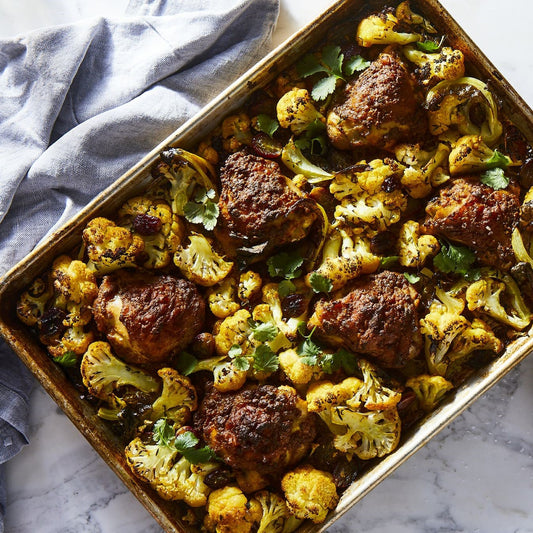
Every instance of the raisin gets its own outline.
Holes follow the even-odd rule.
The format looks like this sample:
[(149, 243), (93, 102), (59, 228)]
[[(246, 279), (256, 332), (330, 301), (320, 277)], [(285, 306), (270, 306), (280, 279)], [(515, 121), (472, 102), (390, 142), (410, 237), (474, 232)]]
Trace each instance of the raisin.
[(162, 222), (158, 217), (145, 214), (138, 214), (133, 218), (132, 225), (133, 230), (142, 235), (151, 235), (155, 234), (160, 230), (162, 226)]

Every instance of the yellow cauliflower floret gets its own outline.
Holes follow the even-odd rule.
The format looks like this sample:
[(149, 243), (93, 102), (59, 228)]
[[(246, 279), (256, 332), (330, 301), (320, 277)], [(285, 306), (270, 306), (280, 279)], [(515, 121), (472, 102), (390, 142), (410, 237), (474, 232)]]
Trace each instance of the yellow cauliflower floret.
[(17, 316), (22, 322), (29, 326), (33, 326), (37, 324), (45, 312), (47, 304), (53, 296), (53, 291), (52, 284), (48, 282), (46, 275), (42, 277), (36, 277), (32, 282), (28, 289), (22, 293), (17, 302)]
[(419, 375), (407, 380), (406, 387), (411, 388), (415, 394), (420, 408), (426, 412), (432, 412), (444, 397), (446, 393), (454, 388), (453, 384), (441, 376), (423, 375)]
[(339, 499), (333, 477), (330, 473), (319, 470), (309, 465), (302, 465), (284, 475), (281, 484), (290, 512), (300, 519), (309, 519), (317, 524), (323, 522), (326, 518), (328, 512), (336, 507)]
[(302, 385), (321, 378), (325, 374), (319, 365), (311, 365), (305, 364), (302, 358), (298, 354), (295, 349), (292, 348), (279, 353), (279, 363), (280, 367), (294, 385)]
[(309, 93), (306, 89), (293, 88), (282, 96), (277, 104), (277, 116), (280, 126), (284, 128), (290, 128), (293, 133), (297, 135), (302, 134), (316, 119), (325, 123), (325, 118), (315, 107)]
[(427, 258), (436, 255), (440, 249), (439, 241), (433, 235), (420, 235), (420, 223), (410, 220), (403, 224), (399, 232), (398, 247), (399, 264), (405, 267), (420, 269), (424, 264)]
[(236, 312), (240, 307), (239, 303), (236, 302), (236, 279), (228, 277), (220, 283), (212, 288), (207, 292), (209, 308), (213, 314), (218, 318), (225, 318)]
[(418, 67), (416, 72), (421, 82), (424, 86), (430, 87), (443, 80), (452, 80), (464, 76), (465, 69), (464, 64), (464, 55), (460, 50), (447, 47), (443, 47), (439, 52), (433, 53), (429, 53), (421, 51), (412, 46), (406, 46), (402, 50), (406, 58)]
[(257, 273), (253, 271), (246, 271), (240, 275), (238, 289), (238, 297), (241, 302), (244, 303), (249, 301), (260, 293), (262, 282), (261, 276)]
[(354, 397), (363, 385), (362, 381), (355, 377), (348, 377), (339, 383), (335, 384), (329, 381), (321, 381), (310, 385), (306, 397), (308, 411), (313, 412), (320, 413), (333, 407), (346, 403), (346, 401)]
[(250, 118), (244, 112), (236, 115), (232, 115), (226, 118), (222, 123), (222, 131), (223, 147), (226, 151), (231, 153), (237, 151), (243, 147), (243, 145), (248, 145), (251, 141), (252, 136), (250, 128), (251, 124)]

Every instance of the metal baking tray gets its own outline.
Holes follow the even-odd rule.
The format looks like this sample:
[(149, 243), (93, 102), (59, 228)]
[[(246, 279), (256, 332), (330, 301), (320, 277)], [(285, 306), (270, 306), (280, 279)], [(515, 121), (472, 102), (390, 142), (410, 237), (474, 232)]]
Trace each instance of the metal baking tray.
[[(95, 216), (111, 215), (128, 198), (142, 192), (152, 181), (150, 170), (162, 150), (170, 145), (191, 149), (225, 116), (240, 107), (255, 89), (265, 85), (292, 62), (315, 45), (332, 29), (354, 16), (364, 5), (378, 9), (387, 4), (397, 5), (398, 1), (374, 0), (342, 0), (335, 3), (315, 20), (291, 37), (235, 82), (196, 115), (179, 128), (91, 202), (77, 215), (6, 274), (0, 281), (0, 333), (41, 384), (105, 461), (167, 532), (191, 533), (196, 530), (180, 520), (187, 509), (183, 503), (164, 501), (151, 488), (137, 480), (126, 465), (122, 443), (96, 414), (94, 407), (80, 397), (80, 392), (46, 353), (30, 330), (16, 319), (15, 309), (17, 297), (37, 275), (50, 266), (55, 257), (72, 249), (81, 242), (81, 233), (88, 221)], [(516, 365), (533, 349), (532, 330), (508, 346), (503, 354), (486, 367), (476, 373), (418, 425), (405, 433), (397, 450), (382, 459), (363, 474), (344, 492), (337, 507), (322, 525), (305, 524), (298, 529), (299, 533), (317, 533), (326, 529), (435, 435)], [(437, 0), (411, 1), (413, 10), (422, 14), (431, 21), (440, 34), (446, 34), (449, 45), (462, 50), (470, 72), (489, 83), (490, 88), (500, 101), (503, 112), (522, 132), (529, 142), (533, 145), (533, 112)]]

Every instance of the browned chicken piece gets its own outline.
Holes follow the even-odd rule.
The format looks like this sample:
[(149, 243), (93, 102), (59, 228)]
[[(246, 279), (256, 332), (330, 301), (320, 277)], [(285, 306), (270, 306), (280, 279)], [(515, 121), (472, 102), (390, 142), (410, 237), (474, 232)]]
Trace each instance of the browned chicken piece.
[(168, 275), (153, 275), (148, 273), (120, 271), (104, 277), (94, 304), (94, 316), (98, 330), (104, 334), (118, 356), (130, 363), (140, 364), (164, 361), (185, 348), (202, 329), (205, 315), (205, 304), (193, 283)]
[(226, 253), (233, 257), (240, 255), (256, 255), (260, 259), (277, 247), (301, 240), (308, 234), (311, 226), (317, 217), (316, 205), (314, 201), (295, 187), (291, 180), (283, 175), (277, 162), (240, 151), (232, 155), (227, 159), (220, 176), (222, 187), (219, 204), (220, 212), (216, 234)]
[(414, 143), (423, 136), (427, 128), (427, 118), (421, 106), (423, 100), (415, 79), (396, 51), (389, 50), (383, 52), (356, 80), (346, 85), (341, 101), (332, 108), (327, 118), (327, 133), (333, 145), (338, 149), (347, 150), (365, 146), (370, 146), (389, 150), (400, 141), (408, 141)]
[(511, 267), (515, 260), (511, 244), (512, 232), (519, 222), (520, 206), (518, 186), (511, 184), (507, 189), (497, 190), (481, 183), (477, 177), (464, 177), (454, 179), (441, 189), (438, 196), (427, 204), (426, 209), (427, 216), (421, 227), (422, 232), (443, 237), (451, 241), (465, 245), (472, 249), (481, 263), (506, 270)]
[(206, 442), (225, 463), (238, 470), (253, 470), (261, 474), (274, 475), (303, 458), (316, 434), (313, 415), (307, 413), (306, 402), (299, 397), (293, 388), (285, 386), (260, 385), (233, 392), (223, 393), (209, 386), (204, 398), (194, 417), (194, 425), (202, 434)]
[(422, 346), (422, 337), (419, 326), (419, 314), (420, 296), (402, 274), (390, 271), (384, 271), (377, 274), (360, 278), (344, 289), (333, 295), (333, 299), (328, 301), (324, 299), (317, 302), (314, 312), (308, 323), (308, 329), (316, 328), (317, 337), (333, 345), (373, 357), (384, 367), (400, 367), (418, 355)]

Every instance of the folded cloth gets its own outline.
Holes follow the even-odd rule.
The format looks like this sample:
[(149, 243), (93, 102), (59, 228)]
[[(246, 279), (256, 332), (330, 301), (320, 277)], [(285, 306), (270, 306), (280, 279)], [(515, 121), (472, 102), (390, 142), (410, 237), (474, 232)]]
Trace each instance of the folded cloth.
[[(0, 40), (0, 210), (0, 276), (31, 250), (47, 233), (56, 229), (255, 62), (264, 55), (279, 11), (277, 0), (131, 0), (124, 16), (119, 19), (102, 18), (36, 31), (12, 40)], [(3, 345), (0, 360), (0, 463), (16, 453), (26, 441), (27, 394), (31, 381), (14, 356)], [(11, 443), (2, 454), (2, 440)], [(0, 499), (5, 491), (0, 481)]]

